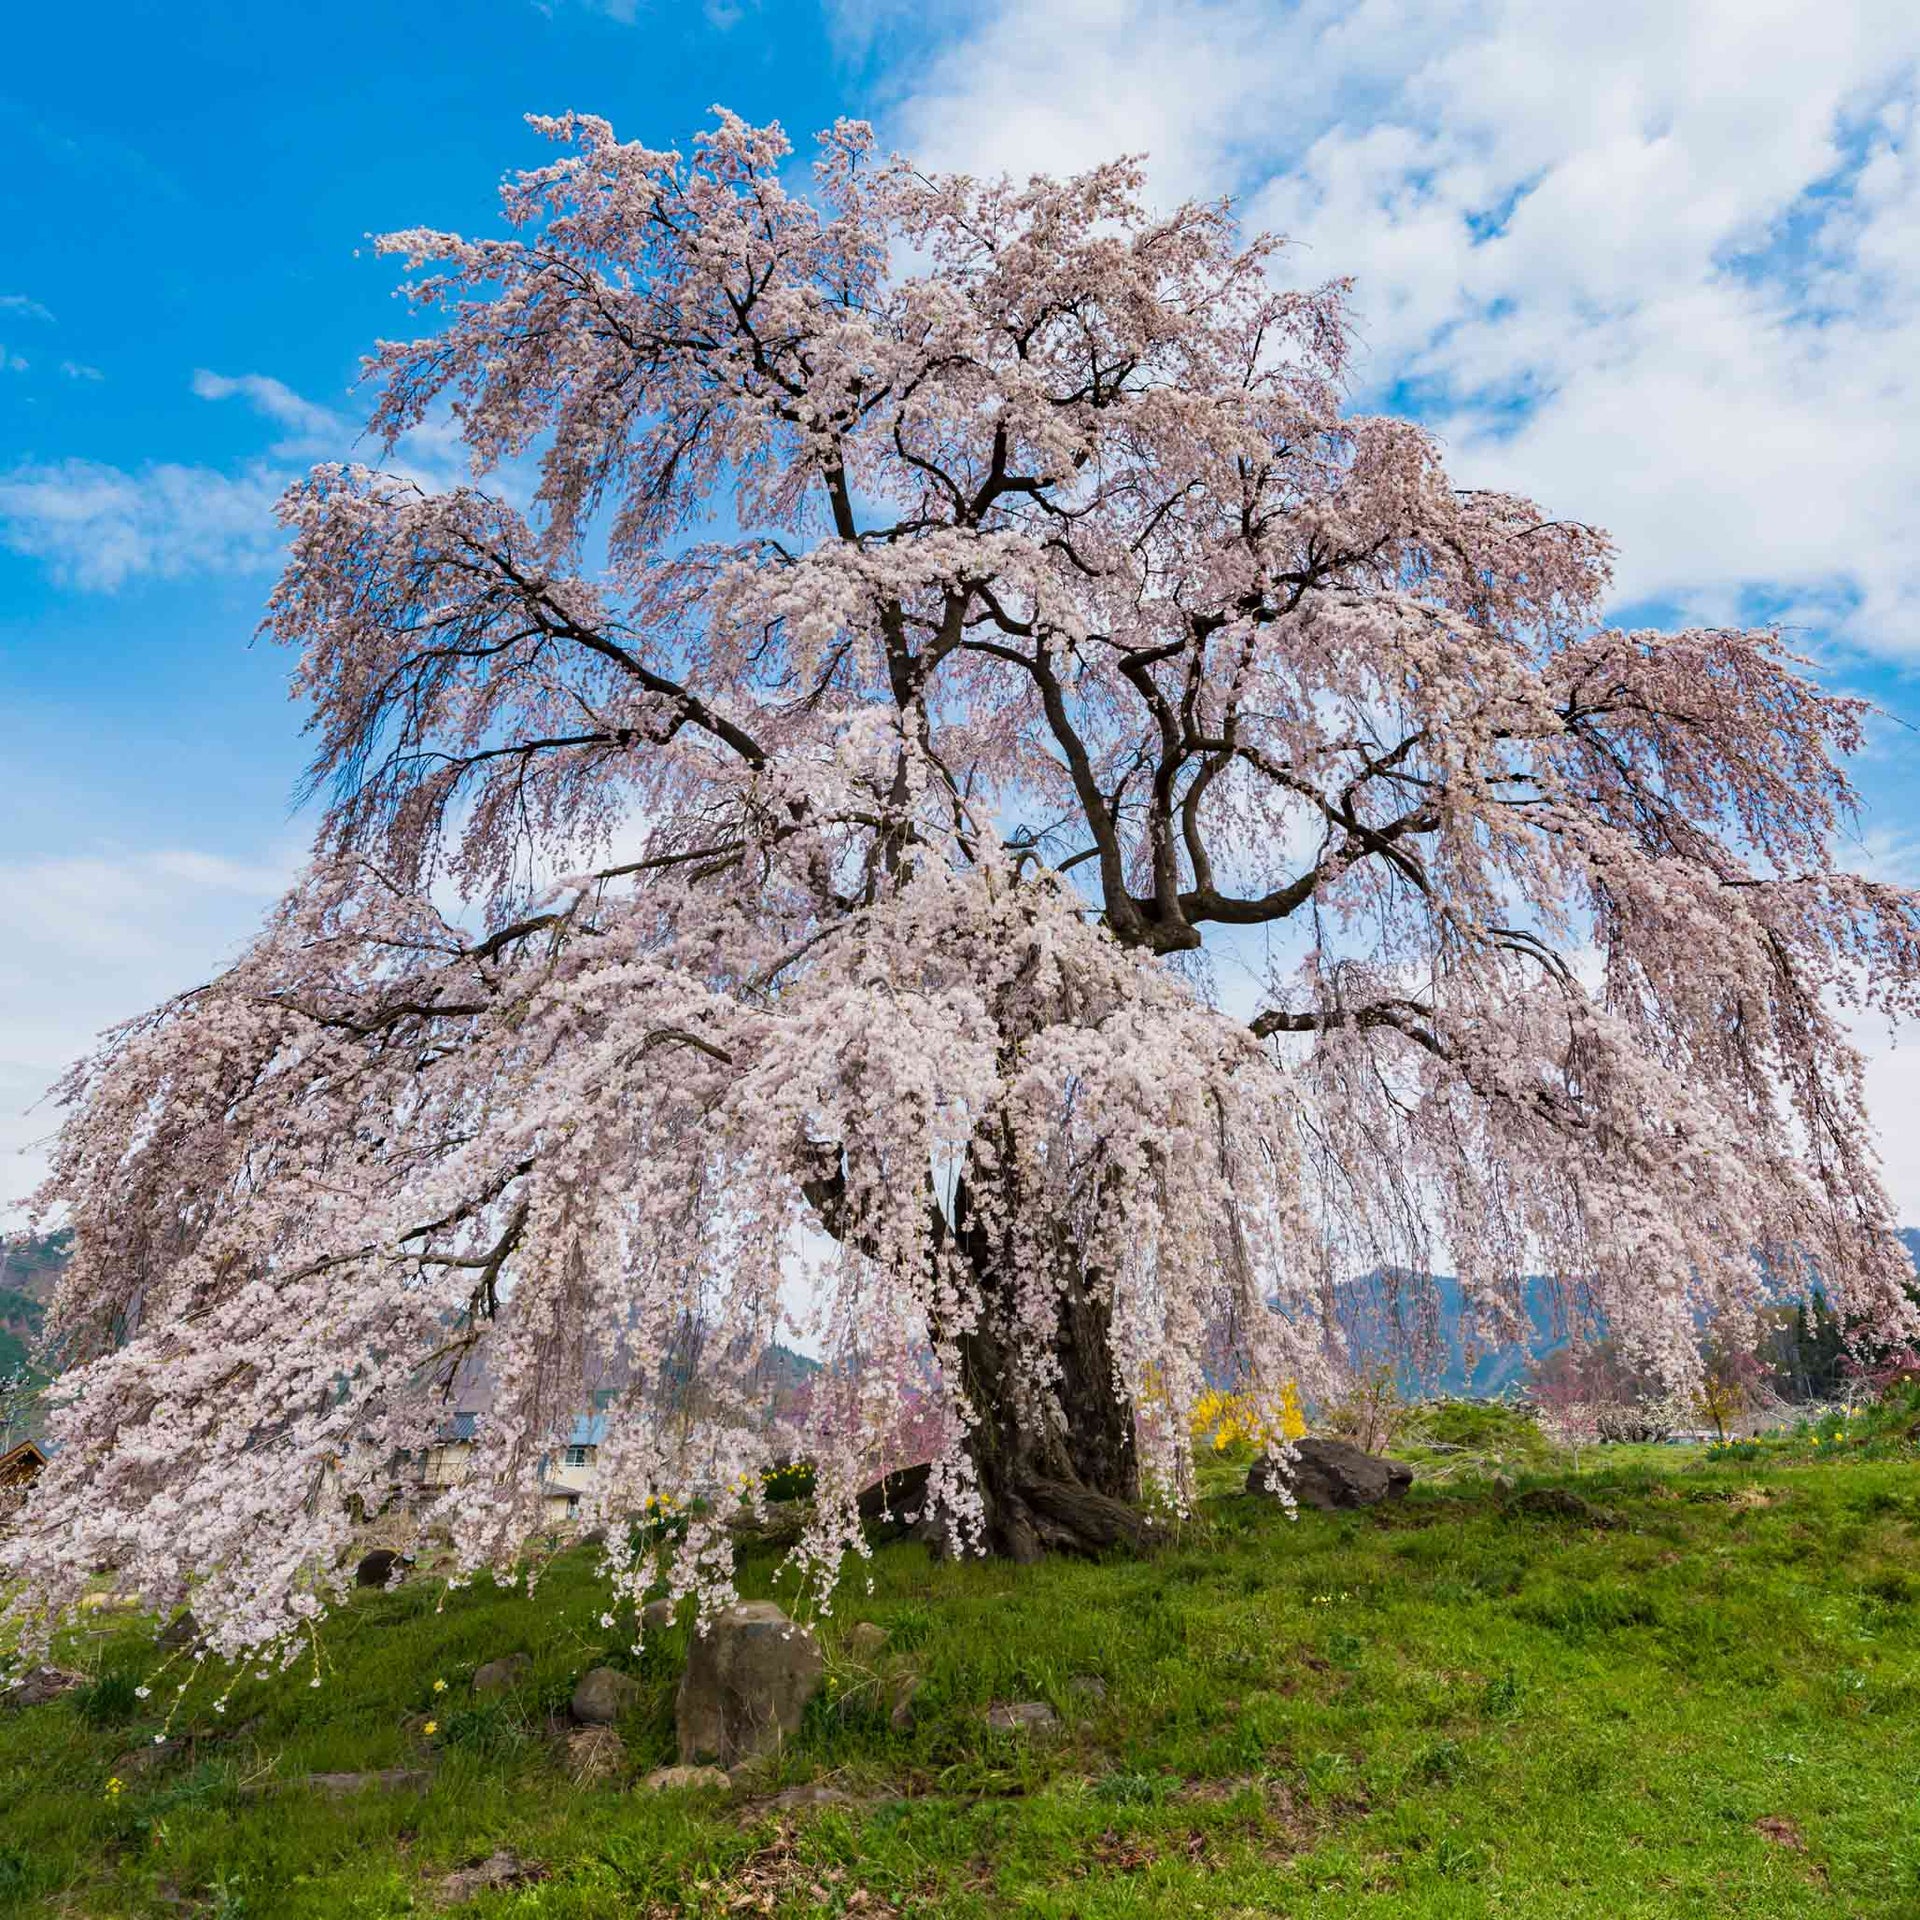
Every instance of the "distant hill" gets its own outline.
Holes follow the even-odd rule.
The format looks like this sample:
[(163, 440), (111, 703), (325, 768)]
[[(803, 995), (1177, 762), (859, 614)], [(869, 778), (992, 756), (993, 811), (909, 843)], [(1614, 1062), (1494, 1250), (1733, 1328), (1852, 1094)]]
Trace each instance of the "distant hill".
[(49, 1235), (26, 1233), (0, 1237), (0, 1293), (18, 1294), (43, 1305), (50, 1299), (71, 1251), (71, 1231), (64, 1229)]
[[(1433, 1276), (1430, 1309), (1421, 1303), (1424, 1290), (1403, 1277), (1377, 1272), (1335, 1287), (1335, 1312), (1352, 1352), (1368, 1358), (1392, 1360), (1406, 1390), (1428, 1395), (1492, 1398), (1520, 1385), (1534, 1363), (1566, 1343), (1567, 1332), (1554, 1304), (1551, 1282), (1536, 1278), (1527, 1282), (1526, 1299), (1530, 1330), (1525, 1341), (1468, 1351), (1464, 1335), (1466, 1320), (1464, 1293), (1457, 1277)], [(1906, 1227), (1899, 1234), (1920, 1277), (1920, 1228)]]

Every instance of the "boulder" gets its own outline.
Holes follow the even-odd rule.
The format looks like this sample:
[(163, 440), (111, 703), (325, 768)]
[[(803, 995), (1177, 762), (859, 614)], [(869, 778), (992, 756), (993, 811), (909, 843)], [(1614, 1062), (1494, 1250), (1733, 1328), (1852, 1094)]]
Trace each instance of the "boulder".
[[(1338, 1439), (1309, 1438), (1298, 1441), (1290, 1488), (1298, 1505), (1324, 1510), (1360, 1508), (1403, 1497), (1413, 1480), (1412, 1470), (1405, 1463), (1376, 1456)], [(1263, 1458), (1249, 1471), (1247, 1490), (1265, 1493), (1276, 1463)], [(1286, 1478), (1284, 1469), (1279, 1474), (1284, 1485)]]
[(662, 1598), (647, 1603), (641, 1610), (641, 1624), (644, 1631), (655, 1632), (671, 1628), (675, 1622), (676, 1610), (674, 1601)]
[(510, 1850), (500, 1850), (475, 1865), (453, 1871), (441, 1879), (436, 1890), (439, 1902), (444, 1905), (462, 1904), (485, 1892), (508, 1889), (537, 1883), (547, 1878), (547, 1868), (524, 1861)]
[(532, 1670), (532, 1658), (523, 1651), (484, 1663), (474, 1672), (472, 1690), (476, 1697), (509, 1692), (524, 1684)]
[(913, 1701), (923, 1684), (922, 1676), (912, 1673), (898, 1675), (888, 1690), (890, 1727), (896, 1732), (909, 1732), (915, 1724)]
[(1078, 1698), (1095, 1705), (1104, 1704), (1108, 1696), (1107, 1682), (1098, 1676), (1081, 1674), (1071, 1676), (1067, 1683), (1068, 1691)]
[(161, 1651), (172, 1652), (181, 1651), (195, 1646), (202, 1638), (202, 1631), (192, 1611), (184, 1610), (156, 1635), (156, 1645)]
[(886, 1630), (875, 1623), (863, 1621), (854, 1624), (847, 1636), (847, 1650), (857, 1659), (870, 1660), (878, 1655), (885, 1645), (888, 1637)]
[(1044, 1734), (1058, 1727), (1058, 1718), (1050, 1705), (1037, 1701), (991, 1702), (986, 1713), (986, 1724), (992, 1731), (1028, 1734)]
[(716, 1764), (729, 1769), (746, 1759), (773, 1752), (798, 1731), (805, 1708), (823, 1683), (823, 1659), (813, 1636), (770, 1603), (754, 1602), (727, 1608), (696, 1634), (675, 1707), (680, 1758), (687, 1764)]
[(658, 1769), (647, 1775), (642, 1783), (644, 1790), (654, 1792), (699, 1791), (707, 1790), (725, 1792), (730, 1790), (732, 1783), (726, 1771), (709, 1765), (684, 1765)]
[(628, 1676), (610, 1668), (600, 1667), (591, 1670), (580, 1679), (571, 1698), (569, 1710), (574, 1723), (585, 1726), (612, 1726), (636, 1699), (641, 1691), (638, 1684)]
[(616, 1777), (625, 1769), (626, 1749), (618, 1733), (609, 1725), (584, 1726), (570, 1734), (567, 1741), (565, 1765), (570, 1778), (576, 1785), (587, 1786)]
[(22, 1708), (44, 1705), (83, 1684), (83, 1675), (53, 1666), (43, 1665), (28, 1670), (10, 1684), (0, 1685), (0, 1705)]

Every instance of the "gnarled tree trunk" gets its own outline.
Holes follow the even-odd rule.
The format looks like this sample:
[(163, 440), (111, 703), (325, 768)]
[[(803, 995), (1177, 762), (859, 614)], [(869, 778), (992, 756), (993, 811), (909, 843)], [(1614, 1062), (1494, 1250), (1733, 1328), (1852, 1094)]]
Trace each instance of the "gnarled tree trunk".
[(989, 1552), (1027, 1563), (1050, 1551), (1086, 1553), (1140, 1541), (1139, 1466), (1131, 1406), (1117, 1385), (1110, 1335), (1110, 1309), (1064, 1229), (1051, 1236), (1059, 1310), (1052, 1351), (1058, 1374), (1050, 1399), (1036, 1392), (1016, 1353), (1009, 1266), (980, 1224), (964, 1181), (955, 1192), (953, 1230), (958, 1249), (971, 1267), (981, 1302), (980, 1322), (958, 1338), (964, 1389), (977, 1417), (966, 1444), (985, 1509), (984, 1544)]

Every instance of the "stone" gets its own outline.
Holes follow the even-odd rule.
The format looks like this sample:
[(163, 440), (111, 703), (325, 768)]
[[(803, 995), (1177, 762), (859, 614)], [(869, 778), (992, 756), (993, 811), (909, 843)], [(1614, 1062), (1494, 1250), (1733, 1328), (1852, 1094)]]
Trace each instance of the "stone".
[(608, 1532), (605, 1526), (599, 1526), (592, 1529), (582, 1536), (577, 1544), (583, 1548), (602, 1548), (607, 1544)]
[(886, 1630), (875, 1623), (863, 1621), (854, 1624), (847, 1636), (848, 1651), (859, 1659), (873, 1659), (884, 1647), (888, 1638)]
[(570, 1701), (569, 1711), (574, 1722), (584, 1726), (612, 1726), (639, 1696), (640, 1688), (629, 1676), (607, 1667), (597, 1667), (585, 1674), (577, 1684)]
[(617, 1776), (625, 1769), (626, 1749), (619, 1735), (610, 1726), (596, 1725), (580, 1728), (569, 1735), (566, 1750), (566, 1771), (575, 1785), (592, 1785)]
[(390, 1584), (397, 1568), (404, 1570), (404, 1557), (393, 1549), (377, 1548), (366, 1554), (355, 1567), (355, 1583), (358, 1588), (385, 1588)]
[(641, 1623), (644, 1631), (654, 1632), (670, 1629), (675, 1623), (676, 1609), (673, 1601), (663, 1598), (646, 1603), (641, 1612)]
[(1513, 1492), (1515, 1483), (1509, 1475), (1503, 1472), (1497, 1472), (1493, 1475), (1490, 1483), (1494, 1491), (1504, 1496)]
[(480, 1696), (509, 1692), (524, 1684), (532, 1670), (532, 1657), (522, 1652), (484, 1663), (474, 1673), (471, 1684), (473, 1693)]
[(202, 1638), (202, 1631), (192, 1611), (188, 1609), (181, 1612), (156, 1636), (156, 1645), (161, 1651), (172, 1652), (182, 1651), (194, 1646)]
[(425, 1769), (390, 1768), (360, 1772), (322, 1772), (305, 1775), (305, 1784), (316, 1792), (337, 1798), (368, 1791), (389, 1793), (426, 1788), (430, 1777)]
[(824, 1662), (814, 1637), (769, 1602), (751, 1602), (725, 1609), (696, 1634), (676, 1702), (676, 1721), (680, 1759), (687, 1764), (713, 1763), (729, 1769), (741, 1760), (777, 1752), (784, 1741), (798, 1733), (805, 1708), (823, 1684)]
[(1109, 1695), (1106, 1681), (1096, 1676), (1081, 1674), (1070, 1677), (1067, 1683), (1068, 1691), (1074, 1695), (1093, 1704), (1103, 1704)]
[[(1291, 1486), (1297, 1504), (1321, 1510), (1360, 1508), (1403, 1497), (1413, 1481), (1412, 1470), (1405, 1463), (1376, 1456), (1338, 1439), (1308, 1438), (1297, 1442)], [(1246, 1490), (1265, 1493), (1276, 1463), (1263, 1458), (1250, 1469)], [(1286, 1477), (1283, 1469), (1279, 1477), (1284, 1485)]]
[(727, 1773), (719, 1768), (708, 1765), (681, 1765), (656, 1770), (646, 1776), (642, 1784), (647, 1792), (710, 1791), (725, 1792), (731, 1790), (732, 1783)]
[(986, 1724), (992, 1731), (1027, 1734), (1044, 1734), (1058, 1727), (1058, 1718), (1051, 1706), (1043, 1702), (1031, 1701), (990, 1703), (986, 1715)]
[(887, 1691), (890, 1703), (889, 1726), (896, 1732), (909, 1732), (915, 1724), (913, 1701), (923, 1684), (922, 1676), (908, 1672), (897, 1677)]
[(9, 1685), (0, 1686), (0, 1703), (17, 1709), (44, 1705), (83, 1684), (83, 1675), (53, 1666), (43, 1665), (28, 1670)]
[(441, 1905), (452, 1905), (472, 1900), (482, 1893), (535, 1884), (549, 1877), (546, 1867), (524, 1861), (510, 1850), (503, 1849), (474, 1865), (453, 1871), (439, 1881), (436, 1892)]
[(108, 1770), (109, 1778), (117, 1778), (128, 1784), (164, 1767), (189, 1753), (190, 1749), (186, 1743), (171, 1741), (164, 1745), (149, 1743), (128, 1750), (115, 1757)]
[(775, 1796), (769, 1805), (775, 1811), (793, 1811), (853, 1804), (853, 1797), (843, 1790), (827, 1785), (813, 1784), (792, 1787)]

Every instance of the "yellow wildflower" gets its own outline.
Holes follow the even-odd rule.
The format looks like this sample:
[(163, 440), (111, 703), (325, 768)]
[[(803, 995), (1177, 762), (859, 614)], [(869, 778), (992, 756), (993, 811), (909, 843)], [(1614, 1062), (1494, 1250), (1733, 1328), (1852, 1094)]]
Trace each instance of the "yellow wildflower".
[(442, 1678), (436, 1678), (432, 1684), (432, 1691), (437, 1694), (442, 1693), (447, 1690), (447, 1682)]
[(429, 1719), (423, 1725), (423, 1733), (428, 1736), (436, 1734), (438, 1730), (437, 1720)]

